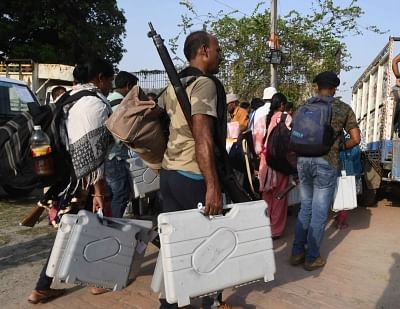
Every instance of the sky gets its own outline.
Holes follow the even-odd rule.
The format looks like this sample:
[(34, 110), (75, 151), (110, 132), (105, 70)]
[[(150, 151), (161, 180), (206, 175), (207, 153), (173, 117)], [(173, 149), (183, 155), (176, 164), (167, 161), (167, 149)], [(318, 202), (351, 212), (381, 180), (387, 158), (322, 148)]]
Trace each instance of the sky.
[[(118, 7), (123, 9), (127, 18), (126, 29), (126, 36), (123, 47), (127, 50), (118, 66), (119, 70), (133, 71), (163, 69), (162, 65), (152, 40), (147, 37), (148, 27), (148, 22), (151, 21), (157, 31), (167, 43), (168, 39), (176, 36), (180, 31), (178, 25), (181, 21), (181, 15), (187, 13), (186, 8), (179, 4), (180, 0), (147, 0), (143, 1), (133, 0), (117, 0)], [(342, 82), (338, 92), (349, 104), (351, 100), (351, 88), (358, 78), (388, 41), (389, 36), (400, 36), (400, 7), (397, 0), (359, 0), (358, 5), (363, 9), (364, 14), (359, 20), (360, 27), (375, 25), (388, 33), (382, 34), (376, 34), (366, 30), (362, 36), (352, 36), (344, 39), (352, 58), (348, 64), (359, 67), (361, 69), (354, 69), (348, 72), (342, 72), (340, 77)], [(251, 15), (260, 0), (190, 0), (198, 14), (215, 13), (222, 10), (228, 13), (235, 9), (239, 10), (238, 15), (239, 19), (244, 14)], [(308, 13), (313, 0), (278, 0), (278, 14), (283, 16), (294, 9), (302, 13)], [(347, 6), (352, 0), (333, 0), (336, 5)], [(271, 1), (267, 0), (260, 9), (269, 9)], [(396, 52), (399, 52), (400, 42), (398, 42)], [(200, 24), (198, 28), (193, 27), (193, 31), (200, 29)], [(183, 50), (182, 44), (177, 50)]]

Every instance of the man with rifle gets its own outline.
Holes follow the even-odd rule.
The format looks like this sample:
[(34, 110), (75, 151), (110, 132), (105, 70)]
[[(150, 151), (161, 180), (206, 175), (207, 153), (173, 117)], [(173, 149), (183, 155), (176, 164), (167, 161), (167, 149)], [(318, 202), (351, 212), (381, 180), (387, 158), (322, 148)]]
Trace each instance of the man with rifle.
[[(184, 53), (190, 65), (179, 74), (181, 80), (190, 99), (190, 116), (186, 116), (178, 100), (173, 85), (169, 86), (160, 98), (171, 120), (169, 128), (170, 133), (167, 147), (162, 164), (162, 169), (160, 173), (160, 187), (163, 199), (163, 212), (170, 212), (196, 208), (199, 201), (205, 205), (205, 213), (209, 215), (219, 214), (222, 210), (222, 194), (215, 162), (216, 134), (223, 138), (226, 133), (226, 112), (225, 93), (223, 85), (212, 75), (218, 73), (221, 60), (221, 50), (215, 37), (204, 31), (197, 31), (192, 33), (186, 38), (184, 46)], [(215, 299), (210, 297), (203, 297), (203, 308), (232, 308), (221, 301), (221, 292)], [(160, 308), (178, 308), (176, 304), (170, 304), (164, 299), (160, 299), (161, 304)]]

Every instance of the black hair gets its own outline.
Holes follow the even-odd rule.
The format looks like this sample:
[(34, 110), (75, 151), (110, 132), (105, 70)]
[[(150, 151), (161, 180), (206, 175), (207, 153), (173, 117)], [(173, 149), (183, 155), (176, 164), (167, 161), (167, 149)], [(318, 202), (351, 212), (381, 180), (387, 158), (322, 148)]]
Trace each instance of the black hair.
[(291, 101), (287, 101), (287, 103), (285, 105), (285, 111), (291, 111), (289, 110), (294, 109), (294, 103)]
[(253, 98), (251, 101), (250, 105), (252, 110), (256, 110), (260, 107), (264, 105), (266, 103), (260, 98)]
[(51, 94), (53, 101), (62, 94), (66, 92), (67, 91), (65, 87), (61, 86), (57, 86), (52, 89)]
[(266, 118), (266, 129), (268, 130), (269, 125), (271, 121), (273, 115), (282, 105), (282, 103), (285, 107), (287, 103), (287, 99), (285, 95), (279, 92), (275, 94), (274, 94), (271, 100), (271, 103), (269, 112)]
[(114, 76), (114, 69), (112, 63), (107, 60), (98, 58), (99, 59), (94, 59), (84, 64), (78, 64), (73, 71), (73, 75), (76, 82), (81, 83), (87, 83), (91, 81), (96, 78), (100, 74), (106, 77), (110, 77)]
[(250, 103), (245, 101), (243, 102), (242, 102), (238, 105), (242, 108), (246, 108), (245, 109), (249, 108), (250, 104)]
[(76, 65), (73, 71), (73, 75), (74, 81), (75, 82), (79, 84), (85, 83), (87, 78), (87, 68), (83, 65)]
[(198, 50), (201, 46), (206, 45), (204, 46), (209, 46), (210, 40), (210, 34), (205, 31), (197, 31), (190, 33), (187, 37), (184, 44), (184, 54), (187, 60), (190, 61), (195, 57)]
[(128, 87), (129, 89), (136, 85), (138, 81), (138, 79), (134, 74), (124, 71), (120, 71), (115, 78), (115, 87), (117, 88), (121, 88)]

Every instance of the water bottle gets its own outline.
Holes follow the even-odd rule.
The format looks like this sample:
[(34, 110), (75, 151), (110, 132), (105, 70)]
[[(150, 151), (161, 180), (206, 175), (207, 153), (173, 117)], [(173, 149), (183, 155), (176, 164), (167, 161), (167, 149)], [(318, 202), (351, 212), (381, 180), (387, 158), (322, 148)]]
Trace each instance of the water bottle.
[(31, 147), (31, 154), (34, 159), (34, 163), (35, 171), (38, 176), (50, 176), (54, 174), (54, 164), (52, 154), (52, 150), (50, 140), (47, 134), (43, 130), (42, 132), (41, 126), (34, 126), (34, 131), (31, 137), (30, 143)]

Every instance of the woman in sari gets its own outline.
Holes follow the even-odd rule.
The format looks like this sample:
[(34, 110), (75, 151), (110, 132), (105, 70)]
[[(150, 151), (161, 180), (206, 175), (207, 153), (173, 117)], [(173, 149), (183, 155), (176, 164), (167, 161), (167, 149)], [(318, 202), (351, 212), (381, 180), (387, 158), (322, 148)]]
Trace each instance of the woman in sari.
[[(277, 200), (276, 195), (284, 190), (288, 185), (289, 176), (273, 169), (267, 165), (266, 150), (269, 136), (272, 131), (280, 121), (282, 115), (285, 109), (285, 105), (287, 102), (287, 98), (281, 93), (276, 93), (272, 98), (269, 112), (266, 119), (266, 127), (268, 128), (260, 158), (259, 178), (260, 182), (260, 190), (262, 197), (266, 202), (268, 206), (268, 211), (270, 219), (272, 237), (275, 239), (279, 238), (282, 234), (285, 228), (287, 219), (287, 199), (286, 195), (283, 199)], [(285, 125), (290, 129), (292, 119), (290, 115), (286, 115)]]

